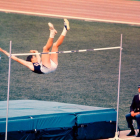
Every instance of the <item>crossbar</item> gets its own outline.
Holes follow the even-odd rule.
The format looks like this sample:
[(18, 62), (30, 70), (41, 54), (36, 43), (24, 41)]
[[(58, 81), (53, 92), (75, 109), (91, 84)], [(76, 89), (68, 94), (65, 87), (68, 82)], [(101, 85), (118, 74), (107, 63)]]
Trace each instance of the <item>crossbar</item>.
[(122, 47), (120, 46), (116, 46), (118, 47), (114, 47), (100, 48), (91, 49), (77, 50), (64, 51), (52, 52), (47, 52), (43, 53), (43, 52), (41, 53), (37, 52), (39, 53), (24, 53), (14, 54), (10, 54), (13, 56), (21, 56), (30, 55), (43, 54), (54, 54), (58, 53), (56, 54), (65, 53), (69, 53), (82, 52), (93, 51), (106, 50), (116, 49), (120, 49)]

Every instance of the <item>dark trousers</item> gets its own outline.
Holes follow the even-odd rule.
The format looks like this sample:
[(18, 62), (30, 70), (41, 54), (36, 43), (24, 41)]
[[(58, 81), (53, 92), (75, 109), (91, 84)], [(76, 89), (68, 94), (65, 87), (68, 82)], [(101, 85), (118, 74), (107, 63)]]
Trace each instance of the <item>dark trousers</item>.
[(131, 128), (129, 129), (133, 128), (133, 120), (136, 120), (138, 129), (140, 129), (140, 114), (139, 114), (134, 117), (132, 117), (130, 113), (126, 115), (126, 120), (128, 124), (128, 128)]

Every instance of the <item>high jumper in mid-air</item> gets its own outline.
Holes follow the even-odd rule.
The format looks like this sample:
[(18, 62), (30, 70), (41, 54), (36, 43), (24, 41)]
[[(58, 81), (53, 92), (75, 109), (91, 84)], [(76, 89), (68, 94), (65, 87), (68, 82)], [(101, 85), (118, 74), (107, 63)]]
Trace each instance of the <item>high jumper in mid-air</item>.
[[(29, 55), (26, 60), (21, 59), (15, 56), (11, 56), (12, 59), (23, 65), (27, 67), (32, 71), (39, 74), (46, 74), (52, 72), (56, 70), (58, 65), (58, 54), (56, 53), (48, 54), (48, 51), (49, 53), (51, 46), (52, 48), (51, 52), (58, 52), (59, 47), (63, 42), (68, 30), (70, 29), (69, 22), (67, 19), (64, 19), (64, 27), (62, 32), (60, 36), (54, 44), (53, 41), (54, 37), (57, 33), (57, 32), (54, 27), (52, 23), (49, 22), (48, 24), (50, 32), (50, 35), (48, 40), (46, 44), (43, 48), (43, 53), (41, 54), (41, 58), (39, 54), (36, 54), (39, 52), (36, 50), (30, 50), (31, 53), (37, 53), (34, 55)], [(6, 51), (1, 48), (0, 47), (0, 51), (4, 53), (5, 55), (10, 56), (10, 54)]]

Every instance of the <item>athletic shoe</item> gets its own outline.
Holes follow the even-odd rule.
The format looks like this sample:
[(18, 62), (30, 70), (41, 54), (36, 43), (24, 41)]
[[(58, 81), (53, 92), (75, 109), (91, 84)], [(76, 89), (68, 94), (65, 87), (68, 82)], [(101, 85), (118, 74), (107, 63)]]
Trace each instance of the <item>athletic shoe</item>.
[(68, 30), (70, 29), (69, 22), (67, 19), (64, 19), (64, 25), (67, 31)]
[(53, 30), (56, 35), (57, 32), (54, 27), (52, 23), (49, 22), (48, 24), (49, 28), (49, 30)]

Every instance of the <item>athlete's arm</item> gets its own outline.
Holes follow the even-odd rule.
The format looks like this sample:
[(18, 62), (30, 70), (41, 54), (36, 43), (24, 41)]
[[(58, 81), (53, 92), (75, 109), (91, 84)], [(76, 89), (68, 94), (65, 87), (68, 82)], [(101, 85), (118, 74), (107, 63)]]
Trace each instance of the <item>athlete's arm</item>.
[[(22, 59), (18, 58), (14, 56), (11, 56), (12, 59), (23, 65), (27, 67), (31, 70), (34, 71), (34, 68), (32, 62), (29, 62)], [(1, 48), (0, 49), (1, 53), (2, 52), (9, 57), (11, 55), (9, 53)]]

